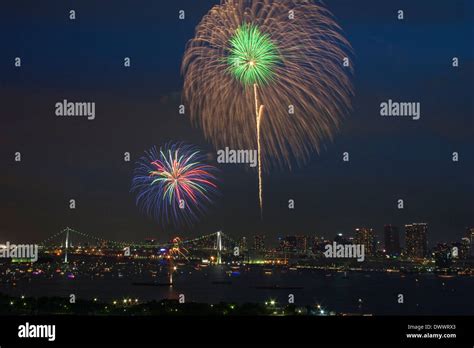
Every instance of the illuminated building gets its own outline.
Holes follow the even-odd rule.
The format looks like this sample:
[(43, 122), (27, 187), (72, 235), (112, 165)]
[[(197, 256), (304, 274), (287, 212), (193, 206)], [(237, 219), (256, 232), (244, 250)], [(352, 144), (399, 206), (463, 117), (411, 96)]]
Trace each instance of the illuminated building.
[(307, 236), (299, 235), (301, 236), (296, 236), (296, 248), (298, 252), (302, 252), (305, 253), (308, 249), (308, 238)]
[(466, 233), (466, 237), (468, 240), (469, 241), (468, 245), (469, 253), (468, 251), (469, 256), (473, 257), (474, 255), (474, 227), (469, 227), (471, 228), (467, 228)]
[(317, 254), (323, 252), (324, 252), (325, 248), (326, 245), (331, 243), (332, 242), (328, 240), (323, 237), (314, 237), (312, 244), (312, 250), (313, 254)]
[(238, 245), (241, 252), (247, 251), (247, 241), (246, 237), (242, 237), (239, 242)]
[(376, 238), (375, 231), (371, 228), (357, 228), (355, 229), (356, 235), (355, 240), (356, 244), (359, 244), (364, 245), (365, 253), (365, 255), (370, 256), (374, 256), (376, 253)]
[(291, 252), (295, 252), (296, 250), (297, 241), (296, 236), (287, 236), (284, 238), (279, 238), (279, 249), (280, 251)]
[(446, 243), (438, 243), (436, 247), (435, 246), (434, 251), (433, 253), (435, 261), (435, 265), (439, 268), (448, 268), (451, 266), (453, 257), (452, 254), (452, 250), (448, 244)]
[(468, 238), (462, 238), (461, 242), (452, 243), (452, 247), (456, 247), (458, 251), (458, 258), (462, 260), (468, 259), (469, 257), (469, 248), (470, 242)]
[(299, 235), (295, 236), (287, 236), (283, 238), (279, 238), (279, 245), (278, 250), (280, 251), (291, 252), (306, 253), (308, 249), (308, 237), (303, 235)]
[(264, 251), (265, 249), (265, 235), (256, 235), (254, 238), (254, 249), (257, 251)]
[(428, 249), (427, 240), (428, 224), (424, 223), (414, 223), (405, 225), (405, 230), (406, 252), (408, 257), (417, 258), (424, 258), (427, 254)]
[(389, 225), (385, 225), (384, 228), (384, 234), (385, 250), (387, 255), (394, 256), (400, 255), (400, 246), (399, 229), (397, 226)]

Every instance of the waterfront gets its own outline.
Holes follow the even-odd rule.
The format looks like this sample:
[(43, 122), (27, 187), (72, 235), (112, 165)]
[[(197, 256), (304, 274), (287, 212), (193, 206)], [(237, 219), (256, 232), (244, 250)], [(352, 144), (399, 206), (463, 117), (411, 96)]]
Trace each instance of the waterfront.
[[(356, 271), (342, 272), (326, 270), (292, 269), (285, 267), (252, 266), (236, 267), (212, 265), (202, 268), (186, 265), (181, 267), (174, 273), (174, 286), (156, 285), (167, 281), (167, 273), (164, 268), (159, 272), (138, 272), (134, 275), (124, 275), (119, 272), (96, 276), (90, 274), (58, 273), (53, 276), (33, 275), (18, 280), (15, 285), (8, 283), (1, 284), (1, 292), (17, 297), (51, 297), (55, 296), (69, 298), (70, 294), (75, 294), (77, 299), (97, 300), (108, 303), (121, 301), (125, 298), (138, 299), (139, 302), (158, 301), (165, 299), (178, 299), (180, 294), (184, 294), (186, 302), (195, 302), (213, 304), (221, 302), (242, 304), (247, 303), (263, 303), (274, 300), (277, 305), (287, 305), (290, 293), (294, 296), (296, 306), (315, 306), (319, 305), (329, 313), (389, 315), (470, 315), (474, 310), (474, 304), (471, 299), (474, 288), (474, 276), (441, 276), (429, 273), (419, 274)], [(404, 303), (398, 303), (398, 294), (403, 294)]]

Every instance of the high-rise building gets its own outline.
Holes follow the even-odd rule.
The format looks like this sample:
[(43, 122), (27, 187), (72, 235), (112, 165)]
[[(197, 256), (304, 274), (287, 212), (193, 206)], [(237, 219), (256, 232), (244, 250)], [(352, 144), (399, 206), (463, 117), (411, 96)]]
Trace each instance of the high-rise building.
[(277, 250), (287, 252), (292, 252), (303, 253), (307, 252), (308, 248), (308, 237), (303, 235), (291, 235), (293, 236), (280, 237), (279, 240), (279, 246)]
[(254, 238), (254, 247), (256, 251), (264, 251), (265, 249), (265, 235), (256, 235)]
[(296, 236), (296, 250), (301, 253), (305, 253), (308, 249), (308, 236), (301, 235), (297, 235), (299, 236)]
[(243, 252), (247, 251), (247, 241), (246, 237), (242, 237), (239, 241), (238, 245), (241, 252)]
[(469, 251), (468, 253), (470, 257), (474, 257), (474, 227), (468, 227), (466, 231), (466, 238), (468, 239), (469, 243), (468, 247)]
[(323, 237), (314, 237), (313, 243), (312, 246), (312, 251), (314, 254), (318, 254), (325, 251), (325, 246), (328, 244), (332, 244), (332, 241), (328, 240)]
[(376, 253), (376, 238), (375, 231), (371, 228), (356, 228), (355, 231), (356, 234), (355, 239), (355, 243), (364, 245), (364, 251), (366, 256), (374, 256)]
[(458, 252), (458, 258), (462, 260), (468, 259), (469, 257), (469, 248), (470, 242), (468, 238), (462, 238), (461, 242), (458, 242), (452, 243), (452, 248), (456, 247)]
[(453, 255), (452, 254), (452, 248), (446, 243), (438, 243), (436, 247), (433, 249), (433, 253), (435, 262), (435, 265), (439, 268), (448, 268), (451, 266), (452, 262)]
[(400, 244), (399, 229), (397, 226), (389, 225), (385, 225), (384, 228), (384, 234), (385, 250), (387, 255), (394, 256), (400, 255)]
[(417, 258), (423, 258), (427, 256), (428, 250), (427, 236), (428, 230), (428, 223), (413, 223), (405, 225), (405, 235), (406, 253), (408, 257)]
[(297, 237), (295, 236), (286, 236), (282, 241), (283, 250), (286, 251), (290, 252), (294, 252), (296, 251), (297, 241)]

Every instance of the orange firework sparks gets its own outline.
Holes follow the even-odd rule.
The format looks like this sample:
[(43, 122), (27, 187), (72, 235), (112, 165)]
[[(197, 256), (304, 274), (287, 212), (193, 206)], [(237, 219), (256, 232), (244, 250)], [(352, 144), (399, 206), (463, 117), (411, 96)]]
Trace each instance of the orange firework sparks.
[(344, 59), (351, 56), (352, 49), (330, 12), (321, 4), (306, 0), (253, 1), (249, 0), (222, 0), (220, 5), (214, 6), (196, 28), (196, 35), (187, 45), (182, 65), (184, 80), (183, 97), (189, 107), (192, 120), (203, 128), (206, 137), (218, 148), (230, 147), (236, 149), (258, 149), (259, 201), (262, 210), (262, 171), (268, 172), (274, 166), (286, 166), (290, 168), (294, 160), (298, 164), (305, 163), (313, 152), (320, 152), (323, 142), (331, 139), (340, 126), (341, 118), (350, 111), (353, 92), (351, 80), (352, 68), (343, 66)]

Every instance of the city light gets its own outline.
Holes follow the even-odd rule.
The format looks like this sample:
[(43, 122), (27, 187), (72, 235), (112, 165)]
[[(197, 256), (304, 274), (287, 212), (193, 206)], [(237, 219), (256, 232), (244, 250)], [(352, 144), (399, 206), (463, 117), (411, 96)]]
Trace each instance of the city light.
[[(286, 284), (281, 282), (282, 276), (298, 277), (305, 272), (324, 271), (322, 279), (352, 279), (360, 276), (377, 278), (380, 274), (387, 273), (394, 277), (404, 278), (409, 274), (416, 274), (410, 278), (416, 285), (423, 284), (424, 274), (433, 274), (442, 280), (459, 275), (472, 275), (467, 258), (461, 258), (452, 261), (465, 266), (456, 268), (451, 274), (446, 274), (446, 270), (440, 270), (436, 259), (406, 257), (403, 253), (396, 258), (388, 257), (383, 248), (379, 248), (379, 254), (371, 258), (369, 262), (348, 264), (347, 260), (334, 260), (329, 264), (319, 255), (317, 249), (308, 250), (306, 254), (301, 254), (308, 242), (308, 238), (303, 236), (288, 236), (280, 238), (280, 247), (270, 248), (267, 240), (265, 251), (260, 253), (251, 252), (252, 257), (238, 255), (232, 255), (232, 244), (223, 246), (221, 264), (217, 267), (217, 259), (215, 255), (216, 235), (212, 234), (205, 238), (199, 238), (197, 242), (182, 241), (177, 239), (169, 244), (169, 248), (137, 246), (133, 248), (137, 256), (137, 260), (115, 257), (117, 249), (122, 250), (123, 246), (117, 247), (103, 245), (98, 249), (89, 245), (69, 250), (69, 262), (65, 265), (62, 258), (50, 263), (37, 264), (33, 268), (30, 263), (15, 263), (4, 273), (10, 276), (15, 275), (11, 282), (14, 286), (19, 279), (28, 277), (44, 277), (48, 279), (61, 279), (70, 278), (75, 275), (79, 281), (90, 278), (96, 280), (134, 277), (138, 275), (151, 279), (142, 285), (162, 285), (166, 279), (168, 270), (181, 274), (175, 281), (179, 282), (178, 286), (186, 286), (187, 281), (193, 277), (204, 277), (218, 280), (210, 282), (213, 286), (220, 284), (232, 285), (234, 281), (245, 281), (249, 274), (258, 274), (265, 279), (259, 288), (267, 289), (284, 289)], [(305, 310), (302, 306), (288, 311), (286, 301), (279, 305), (276, 298), (270, 298), (264, 301), (267, 315), (329, 315), (334, 312), (330, 309), (322, 308), (322, 303), (316, 303), (314, 310)], [(127, 291), (127, 297), (111, 301), (114, 307), (122, 303), (118, 308), (105, 306), (109, 310), (123, 310), (125, 306), (130, 313), (140, 301), (132, 289)], [(186, 255), (178, 252), (161, 255), (158, 266), (152, 258), (158, 250), (183, 250), (182, 244), (186, 244)], [(356, 228), (361, 240), (371, 240), (373, 228)], [(228, 303), (226, 309), (218, 311), (227, 315), (239, 313), (240, 307), (232, 303)], [(434, 252), (427, 254), (437, 258), (441, 250), (452, 250), (448, 243), (439, 245)], [(366, 305), (361, 297), (356, 297), (359, 311), (365, 310), (369, 316), (370, 307)], [(314, 242), (324, 246), (326, 242), (319, 237)], [(22, 301), (17, 303), (24, 307), (33, 305), (28, 302)], [(92, 250), (101, 251), (100, 255), (95, 255), (90, 259)], [(100, 297), (96, 296), (89, 300), (93, 303), (99, 302)], [(154, 312), (149, 308), (140, 308), (140, 312)], [(63, 310), (75, 310), (70, 306), (62, 305)], [(351, 239), (340, 233), (335, 237)], [(15, 302), (9, 299), (7, 303), (14, 307)], [(446, 289), (448, 282), (438, 283)], [(18, 300), (24, 300), (26, 295), (22, 293)], [(214, 278), (218, 274), (222, 274), (225, 278)], [(176, 314), (176, 307), (168, 310)], [(420, 231), (425, 234), (426, 225)], [(466, 249), (460, 255), (468, 255)], [(43, 252), (52, 254), (46, 248)], [(211, 303), (208, 308), (216, 308)], [(396, 230), (391, 226), (390, 233)], [(144, 307), (148, 302), (142, 302)]]

